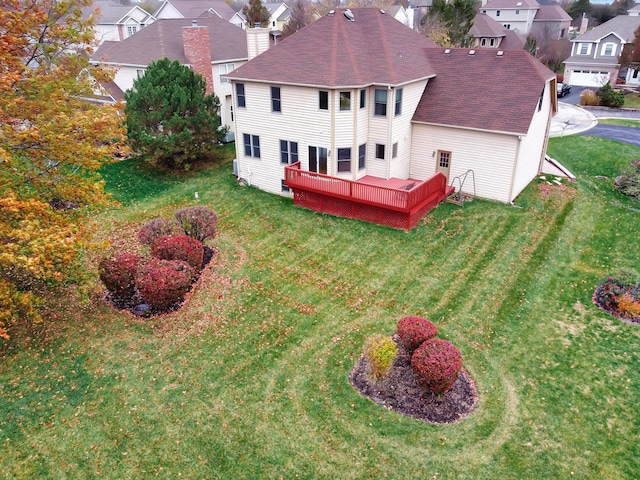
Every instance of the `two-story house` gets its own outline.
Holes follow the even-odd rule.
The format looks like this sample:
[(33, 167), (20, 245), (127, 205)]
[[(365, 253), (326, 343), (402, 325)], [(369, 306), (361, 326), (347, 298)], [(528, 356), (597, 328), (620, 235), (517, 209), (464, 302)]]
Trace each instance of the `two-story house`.
[(227, 21), (231, 21), (235, 13), (233, 9), (223, 0), (164, 0), (153, 15), (158, 19), (167, 19), (190, 18), (199, 17), (208, 13), (214, 14)]
[(535, 0), (484, 0), (480, 8), (481, 13), (485, 14), (500, 24), (505, 28), (526, 36), (530, 33), (533, 27), (533, 22), (541, 5)]
[(121, 41), (133, 35), (141, 29), (155, 21), (155, 17), (136, 5), (128, 6), (109, 0), (95, 0), (92, 5), (82, 8), (83, 18), (87, 18), (93, 14), (96, 21), (95, 28), (97, 43), (101, 44), (105, 41)]
[(571, 55), (565, 62), (564, 82), (572, 85), (592, 87), (600, 87), (608, 82), (615, 84), (619, 76), (620, 68), (619, 57), (625, 45), (633, 43), (635, 30), (640, 26), (640, 17), (634, 16), (620, 15), (588, 31), (572, 40), (572, 50)]
[(211, 14), (197, 19), (161, 19), (121, 42), (105, 42), (90, 59), (93, 64), (102, 64), (116, 69), (114, 83), (123, 92), (133, 87), (134, 80), (142, 76), (149, 64), (165, 57), (191, 67), (206, 78), (208, 92), (214, 92), (220, 100), (222, 125), (226, 125), (233, 129), (234, 123), (232, 95), (231, 85), (225, 75), (245, 63), (248, 58), (246, 33), (218, 16)]
[(526, 37), (506, 28), (487, 15), (480, 12), (475, 15), (472, 26), (468, 32), (473, 38), (473, 46), (476, 48), (491, 48), (504, 50), (519, 49), (523, 49), (526, 42)]
[(477, 196), (510, 203), (542, 169), (551, 117), (556, 108), (555, 75), (524, 50), (514, 51), (441, 48), (377, 8), (336, 9), (227, 75), (233, 84), (236, 119), (237, 175), (251, 185), (273, 193), (292, 195), (296, 204), (321, 211), (360, 218), (384, 218), (383, 204), (409, 215), (402, 221), (385, 223), (410, 229), (424, 212), (421, 207), (448, 193), (447, 185), (460, 186), (460, 178), (471, 170), (476, 182), (467, 182), (461, 189)]

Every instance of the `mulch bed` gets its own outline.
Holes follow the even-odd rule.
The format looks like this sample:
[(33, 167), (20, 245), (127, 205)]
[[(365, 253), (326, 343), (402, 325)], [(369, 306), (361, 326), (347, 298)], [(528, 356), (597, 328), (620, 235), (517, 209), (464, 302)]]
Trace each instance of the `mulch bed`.
[(431, 393), (420, 381), (418, 376), (411, 366), (411, 356), (404, 348), (397, 335), (393, 335), (393, 339), (398, 346), (398, 353), (390, 372), (381, 383), (373, 381), (370, 376), (370, 368), (364, 355), (359, 358), (349, 378), (350, 382), (361, 394), (387, 409), (431, 423), (452, 423), (458, 421), (466, 416), (474, 409), (478, 399), (477, 390), (474, 382), (465, 370), (461, 370), (458, 379), (450, 390), (444, 394), (438, 395)]
[(597, 298), (597, 287), (593, 294), (592, 299), (593, 304), (598, 308), (604, 312), (620, 320), (633, 325), (640, 326), (640, 316), (630, 316), (620, 312), (613, 308), (608, 307), (599, 302)]
[(115, 297), (107, 291), (104, 297), (105, 302), (115, 309), (128, 313), (141, 318), (149, 318), (154, 316), (161, 315), (177, 311), (187, 302), (198, 285), (198, 281), (203, 272), (217, 255), (217, 250), (204, 244), (204, 256), (201, 270), (195, 276), (190, 289), (185, 296), (184, 301), (172, 305), (165, 309), (161, 310), (151, 308), (140, 309), (141, 306), (146, 305), (137, 291), (132, 297), (124, 298)]

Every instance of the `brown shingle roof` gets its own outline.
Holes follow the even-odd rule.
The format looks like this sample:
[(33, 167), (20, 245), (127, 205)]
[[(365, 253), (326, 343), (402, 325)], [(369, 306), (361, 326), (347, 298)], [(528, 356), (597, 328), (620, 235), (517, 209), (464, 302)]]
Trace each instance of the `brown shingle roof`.
[[(178, 61), (183, 64), (189, 63), (185, 56), (182, 37), (182, 27), (191, 26), (193, 19), (160, 19), (121, 42), (105, 42), (95, 53), (92, 57), (92, 61), (115, 64), (126, 65), (145, 66), (164, 57)], [(216, 16), (212, 15), (208, 17), (201, 17), (197, 19), (198, 26), (207, 26), (209, 30), (212, 62), (217, 62), (247, 58), (247, 47), (245, 34), (243, 30)]]
[(436, 78), (429, 81), (413, 118), (415, 122), (428, 123), (517, 134), (526, 134), (528, 130), (545, 83), (554, 78), (555, 74), (541, 64), (524, 50), (503, 51), (501, 56), (495, 49), (477, 49), (472, 56), (469, 49), (450, 49), (448, 55), (443, 48), (429, 49), (428, 56), (431, 63), (437, 72)]
[(375, 84), (396, 85), (431, 76), (435, 73), (425, 54), (425, 49), (434, 46), (432, 42), (376, 8), (353, 8), (354, 21), (350, 21), (343, 15), (344, 9), (337, 9), (334, 14), (325, 16), (284, 40), (230, 74), (228, 78), (279, 83), (335, 87), (358, 86)]

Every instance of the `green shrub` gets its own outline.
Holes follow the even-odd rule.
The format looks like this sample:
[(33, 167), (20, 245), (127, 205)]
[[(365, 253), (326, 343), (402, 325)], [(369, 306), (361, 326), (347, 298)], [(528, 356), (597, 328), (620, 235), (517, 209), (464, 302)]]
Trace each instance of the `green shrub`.
[(189, 290), (195, 274), (194, 269), (186, 262), (179, 260), (163, 260), (156, 258), (152, 258), (148, 264), (141, 268), (138, 274), (137, 283), (139, 292), (145, 302), (155, 309), (160, 310), (165, 310), (183, 301), (185, 295)]
[(581, 93), (580, 101), (580, 105), (587, 106), (599, 106), (599, 99), (594, 91), (586, 89)]
[(624, 93), (620, 90), (614, 90), (608, 82), (597, 90), (596, 95), (599, 100), (599, 104), (603, 106), (617, 108), (624, 106)]
[(462, 358), (458, 349), (448, 341), (437, 338), (433, 338), (422, 343), (415, 351), (412, 356), (411, 363), (412, 367), (419, 375), (429, 390), (437, 394), (442, 394), (448, 391), (456, 381), (459, 373), (462, 367)]
[(99, 277), (109, 292), (115, 297), (123, 299), (127, 299), (133, 297), (135, 290), (136, 277), (138, 265), (138, 259), (135, 255), (125, 253), (102, 259), (99, 264)]
[(398, 352), (397, 344), (390, 337), (381, 335), (374, 335), (367, 338), (365, 343), (364, 354), (367, 361), (370, 367), (372, 376), (374, 380), (378, 381), (385, 377), (389, 372), (396, 357)]
[(214, 211), (201, 206), (194, 206), (176, 211), (174, 215), (178, 223), (185, 234), (203, 243), (208, 238), (215, 236), (217, 224), (217, 216)]
[(141, 229), (138, 234), (138, 238), (141, 243), (145, 245), (152, 245), (156, 239), (162, 236), (169, 235), (175, 233), (175, 224), (172, 222), (164, 218), (156, 218), (147, 222)]
[(640, 198), (640, 163), (624, 167), (619, 172), (619, 176), (616, 177), (615, 182), (615, 188), (623, 194)]
[(423, 342), (437, 336), (437, 326), (428, 320), (417, 316), (407, 316), (399, 319), (397, 326), (397, 332), (406, 350), (412, 353)]
[(201, 242), (193, 238), (186, 235), (181, 234), (179, 235), (169, 235), (160, 237), (152, 244), (151, 249), (152, 256), (156, 257), (163, 260), (181, 260), (186, 262), (196, 271), (200, 271), (202, 267), (204, 255), (204, 248)]

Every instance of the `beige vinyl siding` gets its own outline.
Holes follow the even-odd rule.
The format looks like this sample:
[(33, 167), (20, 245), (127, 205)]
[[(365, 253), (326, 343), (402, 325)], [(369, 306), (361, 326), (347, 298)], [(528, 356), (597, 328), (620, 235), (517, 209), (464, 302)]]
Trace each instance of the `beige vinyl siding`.
[[(369, 166), (374, 160), (374, 146), (370, 143), (368, 138), (369, 124), (369, 116), (372, 110), (371, 95), (371, 89), (366, 89), (366, 103), (365, 108), (360, 109), (360, 88), (357, 91), (357, 123), (356, 127), (357, 131), (355, 146), (354, 160), (354, 168), (356, 172), (355, 179), (358, 179), (369, 174), (368, 171)], [(358, 169), (358, 148), (362, 143), (366, 144), (366, 168), (360, 171)]]
[(541, 109), (535, 113), (527, 135), (523, 137), (520, 142), (511, 196), (509, 201), (513, 201), (530, 182), (538, 175), (543, 157), (545, 153), (546, 141), (546, 133), (549, 127), (551, 120), (551, 99), (552, 85), (549, 81), (546, 85)]
[[(429, 178), (436, 172), (437, 151), (451, 151), (451, 159), (449, 184), (455, 176), (462, 175), (470, 169), (475, 172), (476, 196), (506, 203), (510, 201), (509, 195), (518, 140), (515, 136), (438, 126), (414, 124), (413, 131), (410, 177), (421, 180)], [(473, 194), (473, 186), (471, 180), (465, 184), (463, 191)]]
[[(427, 81), (421, 81), (403, 86), (401, 115), (395, 117), (395, 89), (391, 105), (392, 132), (390, 145), (388, 146), (390, 163), (390, 177), (407, 179), (409, 178), (411, 151), (411, 131), (412, 127), (411, 120), (426, 86)], [(393, 143), (398, 143), (398, 156), (394, 159), (391, 157)]]
[[(271, 112), (271, 84), (240, 82), (245, 84), (246, 108), (237, 108), (237, 97), (233, 97), (236, 115), (236, 152), (240, 176), (255, 186), (270, 192), (281, 194), (281, 181), (284, 177), (284, 167), (280, 161), (280, 140), (284, 140), (298, 142), (299, 159), (303, 169), (308, 170), (308, 146), (315, 146), (331, 149), (331, 111), (318, 110), (318, 89), (280, 85), (282, 111), (278, 113)], [(260, 135), (261, 159), (259, 160), (244, 156), (243, 133)]]
[[(337, 89), (330, 92), (330, 109), (334, 114), (333, 140), (330, 151), (329, 168), (328, 174), (348, 179), (353, 179), (354, 165), (354, 155), (356, 160), (355, 170), (357, 170), (357, 148), (356, 139), (354, 133), (356, 130), (356, 117), (358, 113), (359, 103), (359, 90), (349, 89)], [(339, 148), (351, 148), (351, 172), (337, 172), (337, 154)], [(350, 110), (340, 110), (340, 92), (350, 92)]]

